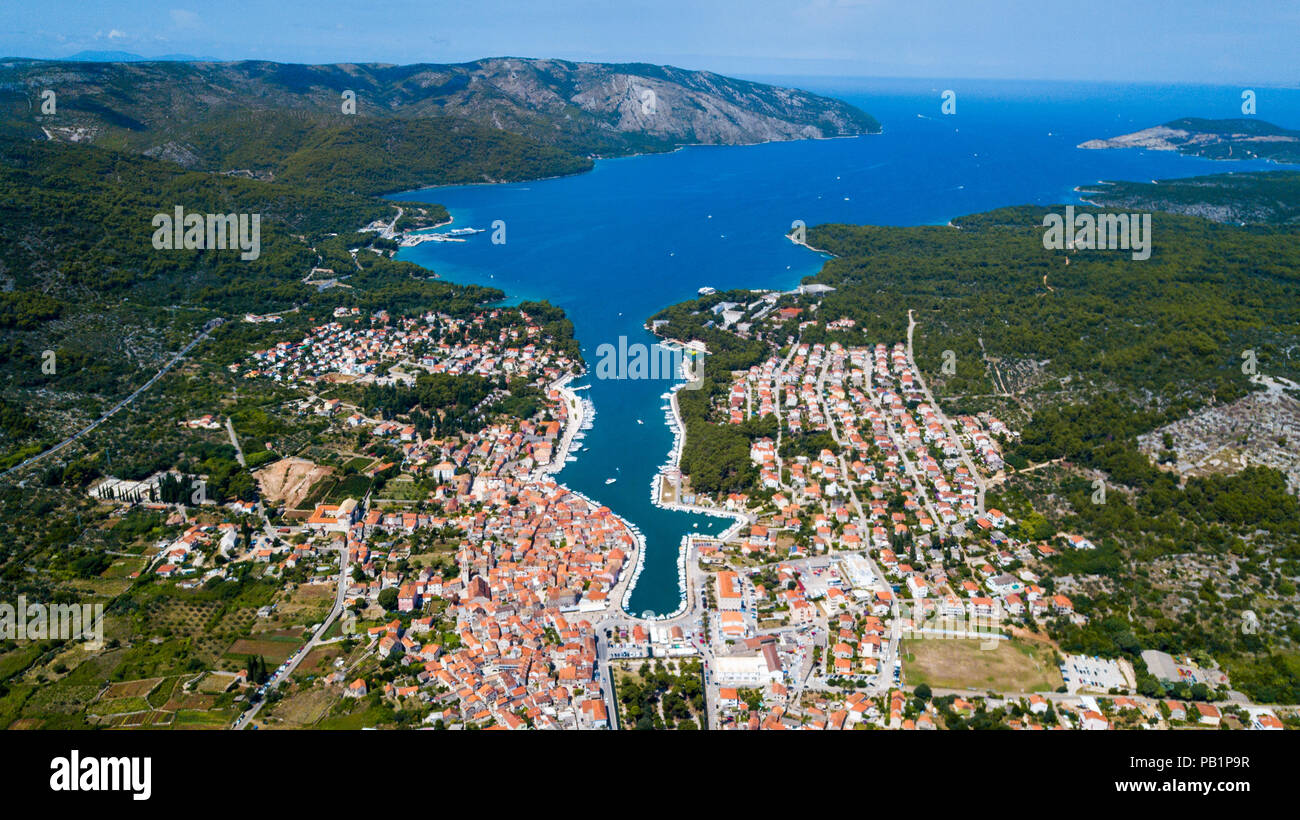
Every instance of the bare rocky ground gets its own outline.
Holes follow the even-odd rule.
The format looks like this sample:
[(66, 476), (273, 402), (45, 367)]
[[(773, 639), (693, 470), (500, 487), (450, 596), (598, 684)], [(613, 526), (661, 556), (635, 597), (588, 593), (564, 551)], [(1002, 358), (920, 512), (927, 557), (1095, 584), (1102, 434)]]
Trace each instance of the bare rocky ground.
[(1139, 437), (1139, 448), (1155, 460), (1165, 448), (1165, 434), (1170, 435), (1176, 460), (1170, 467), (1184, 477), (1237, 472), (1252, 464), (1276, 468), (1287, 475), (1289, 487), (1293, 492), (1300, 488), (1300, 403), (1293, 395), (1296, 385), (1286, 380), (1260, 376), (1256, 381), (1266, 387), (1230, 404), (1206, 408), (1188, 417)]
[(254, 472), (264, 499), (272, 503), (285, 502), (286, 509), (296, 509), (315, 483), (332, 472), (332, 468), (318, 465), (309, 460), (300, 458), (286, 458)]

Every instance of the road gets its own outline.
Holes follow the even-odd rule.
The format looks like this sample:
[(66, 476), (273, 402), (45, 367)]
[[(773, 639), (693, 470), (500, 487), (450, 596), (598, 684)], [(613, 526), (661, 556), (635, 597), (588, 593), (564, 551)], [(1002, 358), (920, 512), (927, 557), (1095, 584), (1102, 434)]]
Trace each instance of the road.
[(780, 453), (781, 449), (783, 425), (782, 421), (783, 391), (784, 378), (786, 369), (794, 356), (801, 342), (797, 341), (790, 345), (790, 349), (785, 358), (777, 369), (774, 378), (774, 411), (777, 422), (777, 435), (775, 445), (775, 461), (777, 469), (778, 482), (781, 480), (783, 465)]
[(977, 512), (982, 516), (985, 512), (985, 502), (986, 484), (973, 462), (966, 447), (956, 433), (947, 415), (935, 399), (915, 362), (913, 348), (913, 333), (916, 323), (913, 317), (913, 311), (908, 309), (907, 354), (908, 363), (928, 403), (941, 422), (944, 429), (951, 439), (956, 442), (961, 453), (961, 460), (977, 484)]
[(247, 467), (247, 463), (241, 446), (238, 439), (231, 419), (227, 416), (226, 421), (226, 427), (232, 444), (236, 450), (237, 460), (241, 467)]
[(395, 235), (395, 225), (400, 220), (404, 213), (404, 209), (400, 205), (397, 209), (397, 213), (384, 234), (385, 238), (393, 238)]
[(340, 550), (340, 564), (339, 579), (334, 604), (330, 612), (314, 633), (309, 641), (289, 659), (286, 665), (274, 673), (262, 689), (264, 696), (251, 708), (243, 713), (233, 724), (232, 729), (241, 730), (247, 727), (254, 719), (266, 701), (265, 695), (291, 677), (299, 665), (322, 640), (322, 638), (342, 612), (349, 581), (349, 555), (347, 545), (345, 541)]
[(976, 337), (981, 350), (981, 356), (984, 363), (989, 374), (990, 380), (995, 390), (1002, 390), (1002, 392), (994, 394), (1003, 397), (1016, 398), (1007, 390), (997, 366), (997, 361), (988, 356), (984, 345), (982, 337)]
[[(857, 517), (857, 525), (864, 539), (870, 537), (871, 527), (858, 498), (851, 473), (844, 453), (850, 445), (841, 436), (835, 425), (834, 415), (825, 394), (824, 383), (830, 362), (829, 357), (818, 376), (817, 395), (830, 432), (839, 449), (838, 461), (843, 482), (848, 492), (849, 500)], [(877, 681), (889, 681), (887, 674), (892, 668), (901, 634), (901, 620), (899, 616), (897, 599), (891, 597), (891, 627), (889, 637), (882, 650)], [(905, 469), (913, 478), (922, 498), (929, 503), (920, 480), (906, 457), (904, 443), (894, 430), (888, 413), (868, 385), (868, 393), (886, 421), (887, 428), (894, 440)], [(876, 578), (880, 591), (892, 591), (884, 574), (871, 556), (869, 548), (858, 551), (833, 553), (832, 560), (844, 555), (855, 554), (863, 558)], [(808, 664), (808, 674), (802, 675), (792, 694), (806, 687), (819, 688), (815, 678), (811, 676), (811, 664)], [(815, 558), (784, 562), (798, 567), (805, 561), (817, 562)], [(829, 645), (829, 632), (825, 640)], [(814, 632), (813, 645), (817, 642)]]
[[(600, 613), (594, 613), (593, 631), (596, 635), (598, 664), (602, 694), (612, 721), (617, 711), (617, 701), (612, 679), (607, 631), (623, 629), (629, 630), (639, 624), (648, 630), (653, 627), (671, 628), (678, 625), (686, 634), (701, 632), (701, 597), (709, 580), (708, 574), (701, 570), (693, 554), (688, 551), (685, 595), (686, 605), (682, 613), (671, 619), (649, 620), (632, 616), (622, 609), (617, 585), (610, 596), (611, 607)], [(716, 687), (711, 680), (710, 673), (713, 666), (712, 648), (697, 641), (693, 643), (699, 653), (704, 669), (706, 699), (711, 707), (716, 701)], [(710, 728), (715, 728), (713, 711), (708, 709)]]
[(0, 474), (0, 478), (4, 478), (41, 460), (65, 448), (83, 436), (87, 435), (122, 409), (133, 402), (163, 376), (195, 347), (209, 336), (210, 332), (223, 323), (225, 319), (217, 318), (206, 323), (202, 331), (145, 383), (89, 425), (50, 448), (36, 455), (31, 457)]

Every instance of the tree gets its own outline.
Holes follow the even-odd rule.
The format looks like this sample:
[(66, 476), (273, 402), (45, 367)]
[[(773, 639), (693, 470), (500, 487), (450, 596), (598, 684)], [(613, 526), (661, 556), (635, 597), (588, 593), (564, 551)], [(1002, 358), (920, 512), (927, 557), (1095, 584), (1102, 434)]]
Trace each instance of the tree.
[(386, 610), (391, 611), (396, 609), (398, 601), (398, 592), (395, 588), (389, 587), (382, 590), (378, 596), (378, 603)]
[(248, 679), (255, 684), (263, 684), (269, 677), (267, 664), (263, 656), (259, 655), (254, 656), (250, 655), (247, 661), (247, 667)]

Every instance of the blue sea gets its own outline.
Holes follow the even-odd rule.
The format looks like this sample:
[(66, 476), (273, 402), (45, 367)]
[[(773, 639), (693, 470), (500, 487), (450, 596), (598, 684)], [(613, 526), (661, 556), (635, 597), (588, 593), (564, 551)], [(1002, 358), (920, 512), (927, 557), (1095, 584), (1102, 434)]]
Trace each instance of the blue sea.
[[(788, 289), (819, 270), (824, 258), (785, 239), (793, 220), (894, 225), (945, 224), (953, 217), (1010, 205), (1079, 203), (1074, 187), (1103, 179), (1148, 180), (1275, 167), (1265, 162), (1216, 162), (1157, 152), (1076, 149), (1081, 141), (1123, 134), (1185, 116), (1241, 117), (1241, 88), (985, 81), (754, 77), (832, 96), (854, 104), (882, 121), (883, 135), (734, 147), (690, 147), (668, 154), (601, 160), (590, 173), (531, 183), (431, 188), (394, 197), (441, 203), (454, 215), (454, 227), (490, 228), (497, 219), (505, 223), (505, 244), (492, 244), (490, 230), (460, 243), (427, 243), (401, 251), (399, 257), (436, 271), (444, 280), (498, 286), (512, 301), (545, 299), (567, 310), (589, 365), (601, 343), (655, 341), (643, 326), (649, 316), (670, 304), (695, 297), (700, 287)], [(579, 458), (558, 474), (561, 482), (609, 506), (647, 536), (645, 568), (625, 607), (634, 614), (672, 612), (682, 603), (676, 561), (684, 533), (719, 533), (730, 520), (661, 510), (650, 502), (650, 482), (669, 454), (673, 438), (660, 409), (671, 382), (588, 379), (582, 381), (597, 411)], [(1300, 90), (1256, 88), (1257, 118), (1300, 129)], [(956, 114), (941, 114), (941, 93), (956, 92)]]

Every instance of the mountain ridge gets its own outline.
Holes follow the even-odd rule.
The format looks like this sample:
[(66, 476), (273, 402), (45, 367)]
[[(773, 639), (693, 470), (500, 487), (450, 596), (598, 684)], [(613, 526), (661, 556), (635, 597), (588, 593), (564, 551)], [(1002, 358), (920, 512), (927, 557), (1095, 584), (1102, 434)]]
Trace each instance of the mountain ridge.
[[(604, 64), (528, 58), (487, 58), (458, 64), (299, 64), (264, 61), (206, 62), (89, 62), (19, 60), (0, 63), (0, 134), (91, 144), (168, 159), (191, 169), (222, 172), (243, 169), (274, 176), (279, 160), (318, 141), (323, 133), (375, 126), (397, 142), (419, 142), (420, 133), (474, 130), (477, 143), (490, 142), (493, 131), (515, 135), (506, 154), (533, 153), (545, 167), (502, 173), (467, 171), (409, 179), (385, 179), (388, 189), (455, 182), (519, 180), (584, 170), (595, 157), (666, 151), (688, 144), (727, 145), (879, 133), (880, 125), (873, 117), (845, 103), (803, 91), (701, 72), (642, 63)], [(369, 135), (333, 164), (345, 169), (369, 153), (383, 153), (386, 167), (399, 168), (411, 158), (390, 153), (380, 135)], [(41, 114), (41, 95), (48, 90), (57, 91), (56, 113)], [(384, 192), (342, 174), (340, 185), (359, 192)], [(343, 94), (355, 93), (355, 114), (344, 113)], [(248, 154), (262, 159), (248, 170)]]

